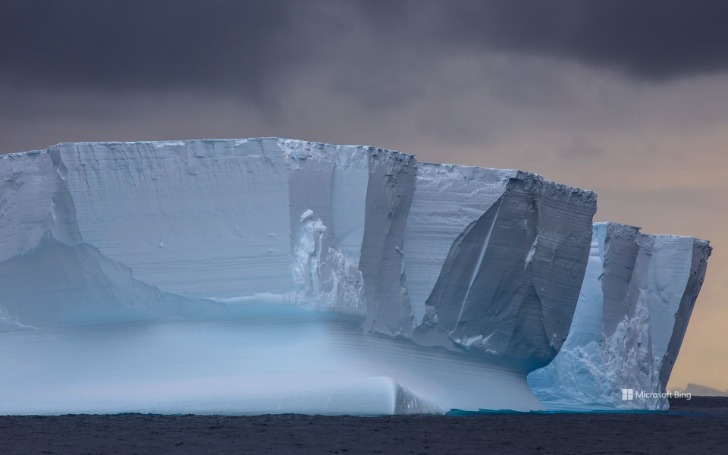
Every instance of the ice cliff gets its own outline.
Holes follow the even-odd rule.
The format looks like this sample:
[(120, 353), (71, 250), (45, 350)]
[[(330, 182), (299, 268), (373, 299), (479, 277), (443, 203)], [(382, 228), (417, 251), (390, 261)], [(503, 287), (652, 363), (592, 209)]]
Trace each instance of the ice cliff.
[[(241, 320), (260, 317), (259, 304), (272, 331), (263, 337), (276, 347), (291, 333), (290, 314), (306, 323), (299, 310), (316, 316), (315, 329), (338, 348), (328, 353), (319, 336), (303, 340), (295, 359), (247, 340), (251, 365), (271, 383), (285, 383), (287, 392), (272, 392), (263, 404), (236, 389), (227, 396), (239, 396), (238, 412), (289, 410), (324, 411), (315, 404), (337, 391), (351, 398), (379, 389), (379, 408), (353, 406), (348, 412), (379, 413), (488, 408), (537, 409), (541, 406), (526, 386), (525, 374), (548, 364), (573, 336), (572, 317), (595, 278), (592, 223), (597, 195), (525, 172), (417, 162), (414, 155), (365, 146), (342, 146), (274, 138), (118, 143), (65, 143), (44, 150), (0, 156), (0, 328), (9, 344), (28, 331), (178, 321)], [(292, 387), (277, 365), (296, 364), (300, 356), (327, 367), (325, 378), (303, 366), (310, 381), (328, 383), (340, 375), (341, 381), (314, 392)], [(665, 379), (690, 316), (681, 303), (675, 334), (653, 333), (653, 350), (664, 358), (654, 374)], [(647, 263), (652, 250), (674, 257), (674, 268), (686, 268), (687, 243), (657, 239), (644, 248)], [(0, 374), (0, 385), (31, 395), (50, 388), (42, 381), (33, 389), (18, 371)], [(603, 320), (608, 333), (625, 329), (620, 318), (634, 314), (618, 310)], [(198, 390), (184, 394), (201, 396), (190, 409), (219, 412)], [(166, 411), (164, 405), (149, 409), (139, 394), (126, 399), (138, 409)], [(44, 408), (41, 400), (37, 412), (61, 412), (68, 407)], [(694, 300), (703, 277), (693, 277)], [(649, 274), (675, 274), (655, 266)], [(303, 403), (304, 408), (277, 406), (285, 403)], [(271, 361), (260, 363), (260, 352), (267, 352)], [(8, 354), (6, 365), (23, 360)], [(652, 310), (655, 320), (670, 313)], [(706, 261), (693, 258), (696, 271)], [(250, 379), (250, 369), (234, 374)], [(22, 399), (11, 409), (24, 411)], [(328, 409), (346, 412), (346, 404)], [(33, 377), (45, 375), (40, 365)], [(340, 323), (354, 324), (341, 332)]]
[[(77, 250), (82, 246), (95, 249), (107, 261), (127, 267), (137, 281), (185, 298), (229, 303), (252, 298), (275, 298), (315, 309), (325, 309), (361, 317), (366, 331), (410, 338), (419, 326), (424, 343), (475, 350), (506, 357), (531, 358), (531, 349), (537, 349), (538, 364), (551, 359), (566, 336), (588, 254), (591, 218), (595, 210), (595, 194), (546, 181), (537, 175), (520, 172), (418, 163), (412, 155), (368, 147), (341, 146), (277, 139), (254, 140), (60, 144), (43, 151), (2, 156), (0, 262), (21, 257), (53, 243)], [(522, 340), (524, 330), (535, 334), (539, 339)], [(19, 294), (34, 285), (18, 286)], [(500, 298), (490, 303), (495, 292)]]
[[(555, 408), (594, 409), (667, 409), (666, 386), (680, 347), (697, 297), (702, 285), (711, 249), (708, 242), (690, 237), (644, 234), (636, 227), (612, 223), (596, 223), (594, 230), (588, 266), (569, 334), (561, 350), (551, 364), (530, 374), (527, 380), (540, 400)], [(622, 389), (630, 389), (634, 392), (623, 399)]]
[(418, 343), (471, 350), (496, 362), (527, 371), (546, 365), (557, 353), (568, 332), (568, 327), (581, 284), (590, 241), (591, 219), (596, 208), (595, 194), (544, 180), (538, 176), (523, 172), (425, 164), (420, 166), (414, 201), (406, 231), (407, 247), (405, 269), (412, 278), (408, 285), (418, 324), (414, 338)]

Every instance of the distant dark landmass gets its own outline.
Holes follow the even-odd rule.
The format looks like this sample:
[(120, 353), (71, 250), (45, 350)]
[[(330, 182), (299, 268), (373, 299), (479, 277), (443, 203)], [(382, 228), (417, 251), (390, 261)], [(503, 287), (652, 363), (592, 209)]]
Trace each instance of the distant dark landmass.
[(131, 414), (121, 415), (0, 416), (0, 454), (83, 453), (191, 454), (196, 453), (222, 454), (233, 453), (278, 454), (286, 453), (349, 454), (446, 454), (599, 453), (721, 453), (728, 443), (728, 397), (698, 397), (670, 400), (671, 410), (666, 412), (604, 413), (489, 413), (465, 416), (440, 416), (334, 417), (296, 415), (271, 415), (240, 417), (184, 415), (176, 416)]
[(716, 416), (728, 416), (728, 397), (700, 396), (692, 396), (691, 400), (681, 399), (670, 399), (670, 410), (668, 414), (687, 413), (691, 413)]
[(722, 397), (728, 397), (728, 390), (724, 391), (711, 387), (703, 385), (697, 384), (689, 383), (684, 391), (691, 394), (693, 396), (699, 396)]

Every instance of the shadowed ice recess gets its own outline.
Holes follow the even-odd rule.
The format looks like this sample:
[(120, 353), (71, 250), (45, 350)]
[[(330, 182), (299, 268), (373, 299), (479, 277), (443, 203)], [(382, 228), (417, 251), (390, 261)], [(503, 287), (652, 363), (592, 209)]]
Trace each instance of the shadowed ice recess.
[[(636, 247), (591, 235), (597, 195), (525, 172), (417, 162), (414, 155), (364, 146), (340, 146), (274, 138), (116, 143), (66, 143), (45, 150), (0, 156), (0, 398), (1, 414), (117, 413), (124, 412), (246, 414), (285, 413), (377, 415), (487, 409), (535, 410), (544, 408), (526, 383), (527, 374), (542, 367), (576, 367), (573, 352), (594, 341), (608, 368), (619, 367), (612, 359), (634, 356), (633, 369), (647, 358), (654, 370), (610, 380), (552, 373), (535, 391), (546, 406), (574, 400), (563, 385), (578, 382), (578, 406), (593, 406), (596, 386), (604, 396), (649, 383), (655, 391), (665, 387), (700, 287), (710, 249), (707, 243), (684, 237), (674, 241), (643, 236)], [(645, 271), (626, 278), (613, 264)], [(651, 402), (633, 405), (653, 409)]]

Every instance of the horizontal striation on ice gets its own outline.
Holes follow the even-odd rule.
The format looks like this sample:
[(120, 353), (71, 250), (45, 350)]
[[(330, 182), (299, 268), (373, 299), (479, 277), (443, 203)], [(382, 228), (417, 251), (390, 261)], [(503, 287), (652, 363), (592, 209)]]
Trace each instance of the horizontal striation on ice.
[[(667, 409), (668, 403), (664, 397), (653, 395), (664, 393), (704, 277), (711, 249), (708, 242), (690, 237), (642, 234), (637, 227), (608, 223), (596, 223), (586, 274), (568, 337), (562, 349), (551, 364), (528, 375), (529, 384), (541, 401), (554, 408), (600, 409), (618, 408), (627, 409)], [(631, 400), (622, 400), (621, 389), (633, 389), (636, 393)]]
[(405, 268), (407, 272), (407, 286), (412, 308), (412, 314), (416, 325), (422, 324), (426, 311), (426, 301), (433, 289), (452, 244), (468, 226), (482, 216), (502, 195), (509, 179), (517, 176), (517, 171), (431, 163), (418, 163), (417, 184), (406, 226), (405, 235), (406, 241)]
[[(441, 261), (441, 270), (426, 302), (426, 314), (422, 325), (417, 328), (414, 339), (421, 344), (464, 349), (485, 356), (491, 362), (499, 363), (527, 372), (548, 364), (558, 351), (568, 332), (584, 274), (589, 251), (592, 218), (596, 208), (596, 197), (594, 193), (546, 181), (537, 175), (518, 172), (513, 177), (489, 175), (503, 180), (499, 185), (488, 182), (491, 190), (489, 207), (454, 239), (445, 258), (430, 256), (429, 261)], [(413, 262), (427, 262), (428, 257), (415, 257)]]
[(67, 169), (67, 187), (75, 207), (79, 230), (84, 241), (98, 248), (103, 254), (132, 268), (137, 278), (167, 291), (191, 297), (217, 297), (228, 298), (265, 292), (277, 294), (291, 291), (289, 224), (289, 186), (285, 154), (274, 140), (208, 141), (61, 144), (50, 149), (51, 154), (59, 156)]

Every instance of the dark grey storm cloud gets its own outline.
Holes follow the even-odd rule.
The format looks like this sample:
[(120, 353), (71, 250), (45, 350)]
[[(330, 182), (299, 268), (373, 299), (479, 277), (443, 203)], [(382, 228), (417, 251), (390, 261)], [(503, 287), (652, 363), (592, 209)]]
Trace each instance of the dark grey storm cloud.
[(110, 89), (154, 89), (193, 86), (227, 87), (233, 85), (246, 89), (252, 94), (266, 86), (263, 82), (272, 61), (283, 52), (276, 41), (280, 30), (290, 27), (289, 18), (281, 2), (274, 0), (259, 2), (218, 1), (210, 2), (128, 0), (121, 1), (5, 1), (0, 8), (0, 75), (18, 85), (37, 84), (53, 88), (76, 87)]
[(555, 1), (500, 0), (496, 1), (453, 1), (441, 9), (443, 20), (441, 34), (467, 46), (490, 46), (510, 51), (537, 53), (616, 68), (638, 77), (661, 79), (728, 68), (728, 29), (725, 25), (728, 15), (728, 3), (718, 0), (698, 1), (676, 0), (651, 1), (641, 0), (565, 0)]
[[(0, 2), (0, 78), (15, 85), (47, 87), (124, 90), (157, 90), (165, 88), (187, 88), (238, 93), (252, 100), (267, 96), (276, 78), (293, 78), (316, 65), (336, 66), (352, 84), (377, 85), (390, 74), (402, 78), (401, 69), (456, 53), (511, 52), (541, 55), (612, 68), (636, 78), (665, 79), (728, 68), (728, 3), (721, 1), (562, 0), (553, 2), (532, 0), (429, 1), (369, 0), (353, 1), (331, 0), (192, 1), (184, 0), (96, 0), (50, 1), (29, 0)], [(341, 90), (350, 89), (344, 81)]]

